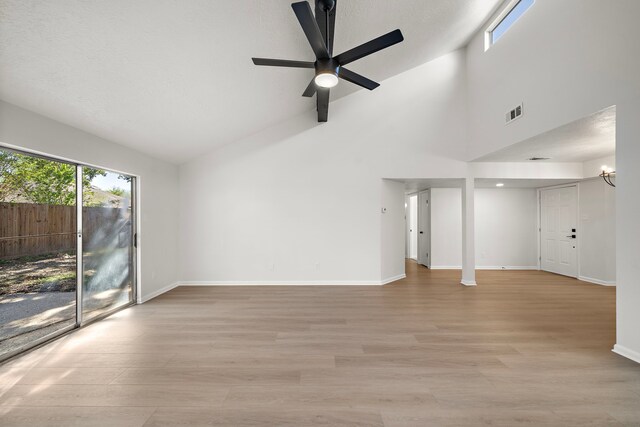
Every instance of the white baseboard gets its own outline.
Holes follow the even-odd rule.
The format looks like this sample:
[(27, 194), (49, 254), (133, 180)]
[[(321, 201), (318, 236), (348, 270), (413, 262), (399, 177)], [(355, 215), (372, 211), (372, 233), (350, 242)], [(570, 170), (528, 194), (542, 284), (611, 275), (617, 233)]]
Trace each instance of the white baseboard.
[(279, 281), (277, 282), (257, 281), (188, 281), (176, 282), (137, 299), (137, 304), (143, 304), (160, 295), (170, 291), (175, 288), (185, 286), (197, 286), (201, 287), (208, 286), (318, 286), (322, 285), (327, 286), (380, 286), (401, 279), (406, 278), (405, 274), (393, 277), (380, 282), (366, 281), (299, 281), (293, 282)]
[[(476, 266), (475, 269), (478, 270), (539, 270), (538, 266)], [(460, 266), (431, 266), (430, 269), (437, 270), (445, 270), (443, 269), (452, 270), (460, 270), (463, 268)]]
[(175, 282), (162, 288), (155, 291), (147, 295), (142, 295), (144, 296), (139, 297), (137, 302), (138, 304), (142, 304), (147, 302), (152, 299), (173, 289), (181, 285), (180, 284), (179, 282)]
[(605, 281), (598, 279), (582, 276), (578, 276), (578, 280), (600, 285), (605, 286), (616, 286), (616, 283), (614, 282), (609, 281)]
[(614, 352), (635, 362), (640, 363), (640, 353), (629, 349), (625, 347), (618, 344), (615, 344), (613, 349), (611, 350)]
[(473, 286), (477, 286), (477, 283), (475, 281), (461, 280), (461, 282), (460, 282), (462, 285), (471, 287)]
[(406, 274), (403, 274), (399, 275), (385, 279), (384, 279), (379, 283), (382, 285), (384, 285), (390, 283), (406, 278)]
[(335, 286), (380, 286), (382, 283), (378, 281), (301, 281), (181, 281), (178, 286), (316, 286), (320, 285)]

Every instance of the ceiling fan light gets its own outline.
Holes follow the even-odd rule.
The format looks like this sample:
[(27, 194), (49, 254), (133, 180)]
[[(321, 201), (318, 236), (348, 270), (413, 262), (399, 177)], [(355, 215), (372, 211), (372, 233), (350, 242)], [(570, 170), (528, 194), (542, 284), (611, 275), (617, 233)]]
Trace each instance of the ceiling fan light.
[(314, 80), (316, 85), (320, 87), (326, 88), (330, 88), (335, 87), (338, 83), (338, 77), (333, 73), (321, 73), (316, 76)]

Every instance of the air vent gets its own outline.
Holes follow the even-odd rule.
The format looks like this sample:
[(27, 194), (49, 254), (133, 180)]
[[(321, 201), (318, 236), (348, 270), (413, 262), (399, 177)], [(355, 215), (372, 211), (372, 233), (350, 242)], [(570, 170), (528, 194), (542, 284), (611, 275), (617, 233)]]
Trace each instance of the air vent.
[(512, 109), (505, 114), (505, 124), (507, 124), (519, 118), (523, 115), (523, 104), (521, 104)]
[(550, 158), (544, 157), (532, 157), (527, 159), (527, 160), (532, 161), (537, 161), (550, 160)]

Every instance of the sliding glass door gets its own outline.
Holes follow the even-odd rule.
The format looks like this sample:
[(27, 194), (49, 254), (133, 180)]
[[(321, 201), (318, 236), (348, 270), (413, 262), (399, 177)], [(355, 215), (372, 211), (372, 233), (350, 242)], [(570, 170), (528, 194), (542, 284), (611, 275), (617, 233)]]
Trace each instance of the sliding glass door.
[(117, 173), (84, 167), (84, 178), (90, 182), (83, 194), (82, 222), (83, 226), (82, 239), (83, 284), (82, 291), (82, 301), (83, 321), (89, 320), (133, 301), (134, 284), (134, 217), (132, 213), (132, 204), (135, 178)]
[(0, 360), (129, 304), (135, 300), (135, 224), (134, 201), (135, 177), (20, 152), (0, 147)]

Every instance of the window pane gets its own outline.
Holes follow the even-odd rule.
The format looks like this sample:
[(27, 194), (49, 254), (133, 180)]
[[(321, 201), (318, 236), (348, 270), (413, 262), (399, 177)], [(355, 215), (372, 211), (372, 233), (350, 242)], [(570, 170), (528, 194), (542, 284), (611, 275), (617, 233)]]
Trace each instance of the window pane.
[(33, 345), (35, 341), (62, 329), (74, 326), (76, 321), (76, 166), (68, 164), (0, 149), (0, 358), (21, 348)]
[(494, 29), (491, 33), (491, 44), (495, 43), (512, 25), (519, 17), (523, 15), (526, 10), (534, 3), (534, 0), (520, 0), (517, 4), (507, 15)]
[(90, 319), (132, 301), (134, 276), (133, 263), (133, 223), (132, 206), (133, 178), (113, 172), (84, 167), (83, 172), (84, 180), (90, 183), (83, 193), (83, 262), (84, 272), (83, 295), (83, 320)]

